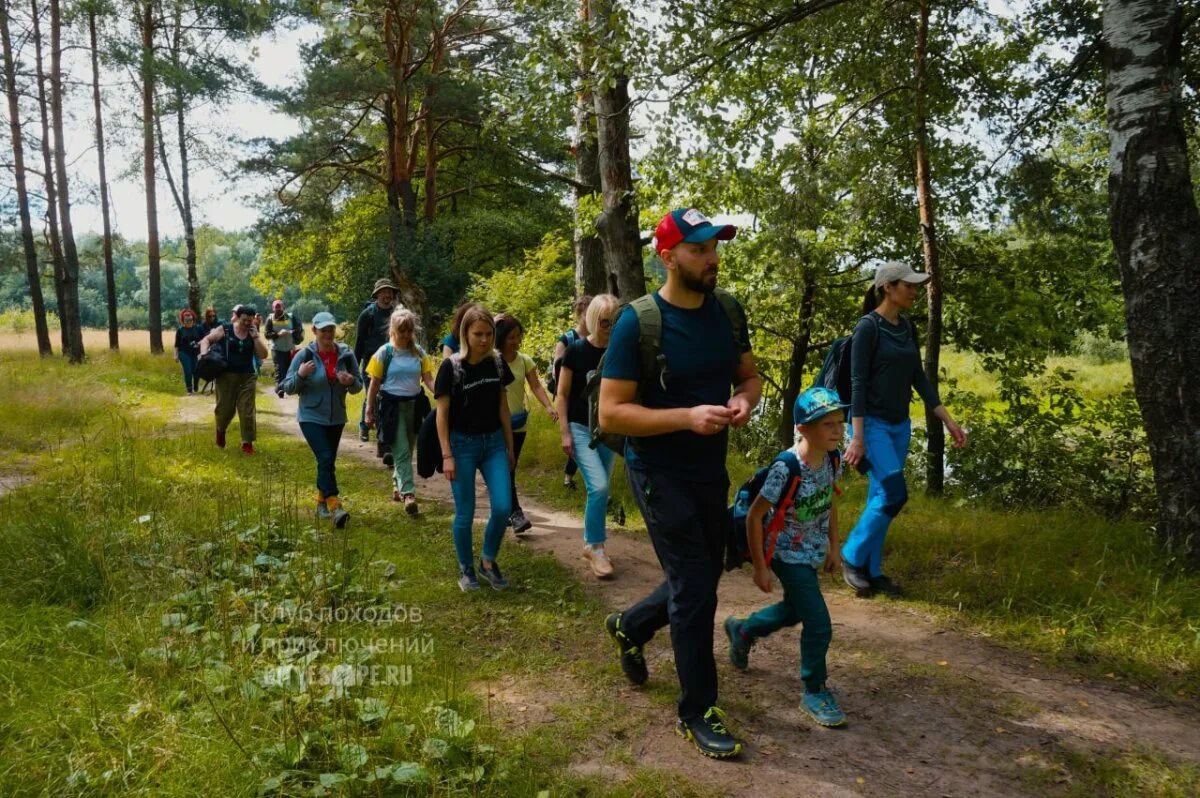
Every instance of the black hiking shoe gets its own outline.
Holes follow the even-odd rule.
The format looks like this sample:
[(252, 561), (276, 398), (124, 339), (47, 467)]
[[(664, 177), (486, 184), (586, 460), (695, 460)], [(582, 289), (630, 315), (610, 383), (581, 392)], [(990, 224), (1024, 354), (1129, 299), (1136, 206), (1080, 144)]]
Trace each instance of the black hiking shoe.
[(632, 643), (621, 628), (622, 613), (611, 613), (606, 619), (605, 624), (606, 630), (611, 639), (616, 643), (619, 651), (621, 669), (631, 684), (639, 686), (645, 683), (648, 677), (648, 672), (641, 646)]
[(533, 528), (532, 522), (528, 520), (523, 511), (518, 509), (512, 512), (509, 518), (509, 525), (513, 528), (514, 534), (521, 535)]
[(389, 451), (382, 456), (382, 462), (385, 467), (393, 467), (395, 462), (394, 459), (394, 455)]
[(729, 654), (731, 663), (738, 669), (744, 671), (748, 669), (748, 659), (753, 642), (746, 639), (741, 632), (741, 625), (744, 619), (739, 619), (731, 615), (724, 621), (724, 628), (729, 640)]
[(369, 442), (369, 428), (364, 424), (360, 424), (359, 429), (359, 440), (362, 442)]
[(701, 753), (707, 757), (721, 759), (736, 757), (742, 753), (743, 747), (742, 743), (730, 734), (725, 725), (725, 713), (714, 705), (700, 718), (689, 720), (680, 719), (675, 729), (679, 735), (692, 742)]
[(854, 590), (859, 597), (868, 597), (872, 595), (874, 590), (871, 579), (866, 569), (853, 566), (849, 562), (843, 561), (843, 577), (846, 584)]
[(897, 597), (903, 594), (902, 587), (885, 575), (880, 575), (869, 580), (872, 590), (886, 595), (892, 597)]

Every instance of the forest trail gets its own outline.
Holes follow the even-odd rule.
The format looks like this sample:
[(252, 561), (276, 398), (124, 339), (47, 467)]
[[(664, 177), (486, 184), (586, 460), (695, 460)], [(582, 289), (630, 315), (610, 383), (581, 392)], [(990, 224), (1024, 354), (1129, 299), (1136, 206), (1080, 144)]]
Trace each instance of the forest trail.
[[(846, 728), (820, 729), (799, 712), (798, 628), (756, 643), (747, 673), (729, 667), (722, 623), (727, 614), (742, 616), (782, 596), (778, 584), (770, 597), (758, 591), (745, 570), (724, 575), (721, 585), (715, 637), (723, 704), (749, 748), (740, 762), (720, 762), (703, 758), (673, 732), (673, 707), (656, 705), (636, 687), (621, 686), (622, 699), (661, 718), (631, 735), (601, 736), (572, 766), (580, 774), (616, 781), (628, 775), (617, 757), (605, 757), (615, 747), (641, 765), (678, 774), (730, 796), (1002, 796), (1046, 794), (1039, 784), (1070, 781), (1070, 775), (1058, 763), (1064, 755), (1080, 753), (1112, 759), (1129, 752), (1155, 753), (1173, 761), (1200, 765), (1200, 713), (1131, 687), (1082, 679), (1042, 665), (1035, 657), (1008, 650), (981, 638), (941, 627), (933, 619), (895, 602), (853, 598), (839, 581), (824, 583), (835, 631), (829, 659), (831, 684), (848, 716)], [(578, 516), (553, 510), (524, 495), (521, 501), (535, 529), (518, 539), (510, 533), (504, 546), (518, 545), (555, 557), (608, 607), (623, 610), (662, 581), (662, 573), (649, 541), (642, 535), (611, 531), (607, 548), (616, 568), (615, 579), (596, 581), (581, 556), (582, 526)], [(492, 688), (491, 701), (511, 705), (514, 726), (556, 722), (553, 685), (531, 685), (516, 677)], [(646, 648), (651, 681), (676, 686), (669, 635), (665, 629)], [(275, 410), (259, 419), (299, 438), (292, 396), (279, 401), (264, 383), (260, 405)], [(342, 442), (343, 464), (351, 457), (379, 471), (381, 491), (389, 488), (387, 474), (374, 453), (374, 443), (359, 443), (351, 423)], [(419, 497), (451, 504), (449, 484), (440, 474), (417, 483)], [(614, 647), (597, 626), (595, 655), (618, 668)], [(487, 518), (487, 495), (480, 479), (476, 520)]]

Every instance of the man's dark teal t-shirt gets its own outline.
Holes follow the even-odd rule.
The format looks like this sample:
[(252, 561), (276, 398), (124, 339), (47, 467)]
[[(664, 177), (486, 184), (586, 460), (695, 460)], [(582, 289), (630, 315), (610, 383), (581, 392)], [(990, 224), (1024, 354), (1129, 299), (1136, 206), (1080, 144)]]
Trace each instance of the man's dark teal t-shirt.
[[(686, 309), (673, 306), (655, 292), (654, 298), (662, 314), (661, 352), (665, 356), (667, 371), (663, 383), (643, 384), (640, 404), (653, 409), (675, 409), (706, 405), (724, 406), (730, 398), (741, 356), (751, 349), (744, 312), (739, 304), (737, 310), (742, 316), (742, 339), (735, 342), (732, 323), (717, 299), (709, 294), (700, 308)], [(665, 470), (689, 481), (726, 480), (727, 430), (712, 436), (701, 436), (687, 430), (640, 438), (627, 444), (625, 455), (628, 468)], [(605, 358), (603, 378), (638, 381), (641, 370), (638, 320), (632, 308), (626, 307), (619, 316), (613, 330)]]

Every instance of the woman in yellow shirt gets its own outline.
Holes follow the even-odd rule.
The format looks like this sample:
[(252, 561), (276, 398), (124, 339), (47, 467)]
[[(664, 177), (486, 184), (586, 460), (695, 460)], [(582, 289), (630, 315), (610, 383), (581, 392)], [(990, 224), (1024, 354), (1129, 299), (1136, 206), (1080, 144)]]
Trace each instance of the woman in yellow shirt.
[(385, 453), (384, 462), (393, 466), (393, 501), (402, 502), (408, 515), (418, 514), (412, 464), (417, 428), (415, 410), (422, 393), (422, 384), (433, 392), (432, 360), (416, 342), (420, 322), (412, 311), (401, 307), (392, 313), (389, 323), (389, 342), (378, 349), (368, 362), (367, 373), (370, 378), (365, 422), (369, 427), (378, 424), (377, 439)]
[(532, 523), (525, 516), (520, 506), (515, 479), (516, 466), (526, 437), (526, 426), (529, 413), (526, 404), (526, 385), (553, 420), (558, 421), (558, 414), (538, 376), (537, 368), (532, 358), (519, 351), (523, 340), (524, 330), (519, 320), (509, 314), (501, 313), (495, 317), (496, 331), (496, 347), (515, 379), (506, 387), (513, 434), (514, 452), (514, 464), (511, 471), (512, 499), (512, 512), (508, 521), (516, 534), (523, 534), (532, 528)]

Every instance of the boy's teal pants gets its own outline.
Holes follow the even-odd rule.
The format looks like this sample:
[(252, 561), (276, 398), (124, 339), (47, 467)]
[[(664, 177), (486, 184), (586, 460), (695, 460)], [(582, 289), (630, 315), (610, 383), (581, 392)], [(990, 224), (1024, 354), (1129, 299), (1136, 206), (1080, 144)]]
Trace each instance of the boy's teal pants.
[(800, 676), (809, 690), (817, 690), (823, 685), (827, 677), (826, 655), (832, 638), (832, 626), (830, 616), (820, 588), (817, 572), (812, 566), (787, 563), (775, 558), (770, 565), (782, 583), (784, 594), (782, 601), (753, 613), (741, 624), (740, 631), (748, 641), (765, 637), (783, 628), (803, 624), (800, 639)]

